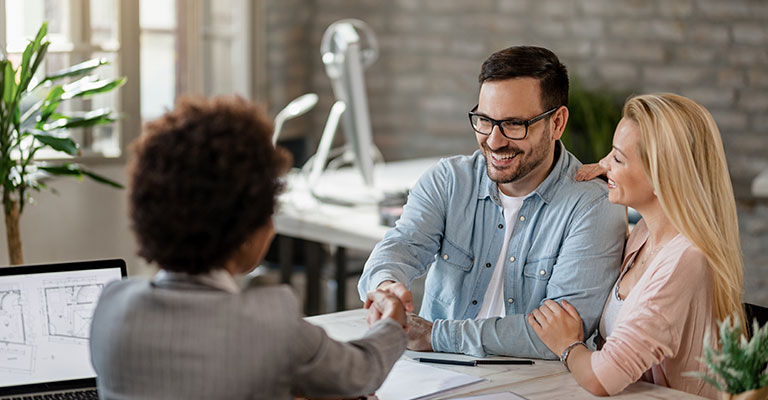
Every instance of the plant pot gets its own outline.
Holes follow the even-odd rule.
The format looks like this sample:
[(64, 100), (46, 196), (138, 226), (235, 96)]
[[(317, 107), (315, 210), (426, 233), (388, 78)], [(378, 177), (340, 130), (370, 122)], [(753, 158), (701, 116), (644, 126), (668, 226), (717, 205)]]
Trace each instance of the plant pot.
[(720, 393), (720, 400), (763, 400), (768, 399), (768, 386), (759, 389), (751, 390), (736, 394), (726, 393)]

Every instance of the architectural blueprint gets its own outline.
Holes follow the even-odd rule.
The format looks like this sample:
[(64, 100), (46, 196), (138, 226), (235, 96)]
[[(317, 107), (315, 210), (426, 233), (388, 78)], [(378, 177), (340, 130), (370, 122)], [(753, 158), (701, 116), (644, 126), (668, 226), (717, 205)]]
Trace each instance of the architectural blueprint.
[(121, 278), (120, 269), (112, 269), (41, 273), (37, 274), (0, 276), (0, 386), (44, 382), (53, 379), (83, 378), (96, 376), (91, 367), (88, 341), (92, 316), (100, 294), (107, 282)]

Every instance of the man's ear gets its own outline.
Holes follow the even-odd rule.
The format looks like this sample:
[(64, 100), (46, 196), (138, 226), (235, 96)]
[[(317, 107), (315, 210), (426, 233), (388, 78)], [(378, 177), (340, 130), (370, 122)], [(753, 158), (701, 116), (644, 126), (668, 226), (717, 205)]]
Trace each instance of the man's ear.
[(553, 115), (550, 119), (552, 138), (555, 140), (559, 140), (564, 132), (568, 120), (569, 114), (569, 109), (565, 106), (561, 106)]

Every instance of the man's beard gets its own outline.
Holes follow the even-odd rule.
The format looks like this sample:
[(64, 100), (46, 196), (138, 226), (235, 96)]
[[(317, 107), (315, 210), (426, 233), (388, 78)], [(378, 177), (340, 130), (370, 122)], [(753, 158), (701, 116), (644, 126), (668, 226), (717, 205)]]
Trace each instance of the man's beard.
[(540, 141), (534, 144), (530, 151), (525, 153), (516, 146), (511, 145), (515, 142), (509, 141), (508, 145), (495, 151), (496, 155), (517, 154), (513, 160), (513, 164), (503, 169), (498, 169), (492, 165), (491, 155), (492, 151), (487, 146), (485, 142), (480, 146), (486, 161), (487, 173), (490, 179), (499, 184), (511, 183), (516, 181), (525, 177), (544, 162), (547, 157), (551, 145), (550, 130), (548, 125), (546, 130), (543, 134)]

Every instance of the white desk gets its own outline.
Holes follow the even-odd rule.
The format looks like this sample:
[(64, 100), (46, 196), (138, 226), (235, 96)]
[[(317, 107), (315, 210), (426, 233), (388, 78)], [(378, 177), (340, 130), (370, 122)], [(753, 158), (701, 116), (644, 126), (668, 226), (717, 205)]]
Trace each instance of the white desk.
[[(437, 398), (448, 399), (462, 396), (510, 391), (531, 400), (542, 399), (592, 399), (596, 397), (580, 387), (559, 361), (536, 360), (534, 365), (486, 365), (474, 367), (429, 364), (436, 367), (448, 369), (485, 378), (484, 382), (458, 389)], [(305, 318), (308, 322), (320, 326), (334, 339), (346, 341), (362, 337), (367, 329), (365, 321), (365, 310), (359, 309)], [(619, 395), (611, 398), (622, 399), (701, 399), (701, 397), (644, 382), (638, 382), (631, 385)], [(433, 357), (445, 357), (455, 359), (472, 359), (471, 357), (453, 354), (435, 353), (425, 353), (406, 351), (403, 360), (426, 355)]]
[[(303, 239), (312, 242), (305, 254), (307, 274), (307, 300), (304, 311), (308, 316), (319, 312), (319, 287), (323, 253), (319, 246), (326, 245), (337, 246), (335, 275), (338, 282), (343, 282), (346, 277), (346, 248), (370, 252), (391, 227), (380, 225), (378, 207), (374, 204), (351, 206), (344, 206), (320, 201), (311, 195), (304, 175), (294, 172), (288, 175), (286, 191), (280, 196), (278, 209), (274, 217), (275, 231), (283, 237), (278, 244), (282, 275), (281, 280), (285, 283), (290, 282), (293, 248), (290, 238)], [(412, 187), (423, 173), (439, 159), (433, 158), (401, 161), (375, 165), (374, 172), (376, 186), (385, 191), (404, 191)], [(352, 196), (365, 190), (361, 176), (353, 168), (342, 168), (322, 174), (316, 186), (317, 190), (326, 193), (348, 193)], [(337, 309), (343, 309), (346, 299), (344, 285), (340, 284), (336, 298)]]

